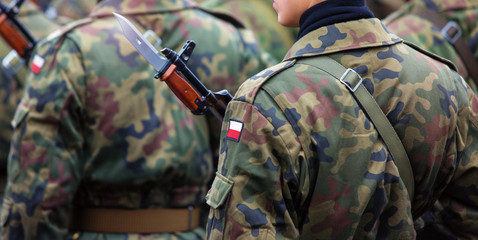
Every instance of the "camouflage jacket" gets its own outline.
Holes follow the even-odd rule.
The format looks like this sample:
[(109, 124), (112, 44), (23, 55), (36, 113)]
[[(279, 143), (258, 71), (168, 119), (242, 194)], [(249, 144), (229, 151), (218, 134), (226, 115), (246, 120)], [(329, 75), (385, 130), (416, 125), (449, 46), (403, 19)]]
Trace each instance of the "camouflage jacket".
[(94, 7), (98, 0), (80, 0), (82, 1), (74, 0), (49, 0), (44, 4), (47, 5), (46, 11), (54, 11), (53, 15), (54, 13), (59, 18), (58, 21), (62, 21), (75, 20), (83, 18), (87, 16), (91, 11)]
[(273, 0), (200, 0), (201, 6), (202, 6), (213, 11), (221, 12), (230, 14), (235, 18), (253, 31), (260, 45), (275, 58), (278, 60), (282, 60), (288, 49), (292, 46), (295, 41), (297, 33), (296, 28), (288, 28), (281, 25), (277, 22), (277, 14), (272, 7)]
[[(478, 217), (476, 210), (478, 206), (478, 158), (478, 99), (460, 76), (446, 65), (453, 66), (450, 62), (404, 44), (402, 40), (383, 26), (379, 19), (373, 18), (334, 24), (317, 29), (297, 41), (289, 51), (283, 62), (259, 73), (244, 83), (228, 106), (222, 127), (219, 166), (214, 182), (206, 198), (211, 207), (207, 228), (208, 239), (413, 239), (416, 235), (412, 216), (419, 216), (438, 199), (443, 200), (450, 215), (449, 224), (469, 236), (477, 237)], [(332, 66), (316, 66), (319, 59), (329, 57), (361, 74), (364, 85), (376, 100), (395, 129), (408, 154), (414, 174), (415, 196), (411, 201), (395, 164), (381, 138), (346, 86), (326, 72)]]
[[(0, 38), (0, 57), (1, 61), (0, 72), (0, 161), (1, 169), (5, 169), (9, 148), (12, 131), (10, 124), (13, 118), (16, 107), (20, 100), (25, 82), (27, 73), (27, 68), (24, 63), (16, 53), (1, 36)], [(41, 39), (53, 31), (60, 27), (60, 25), (48, 19), (45, 15), (39, 8), (27, 1), (21, 6), (18, 15), (18, 19), (28, 30), (34, 38)], [(4, 184), (0, 188), (4, 189)], [(5, 173), (0, 173), (1, 176)]]
[(469, 47), (476, 59), (478, 60), (478, 1), (466, 0), (467, 1), (453, 0), (414, 0), (409, 3), (385, 19), (384, 22), (389, 29), (405, 40), (409, 41), (426, 50), (452, 61), (458, 67), (458, 73), (463, 76), (469, 85), (478, 93), (478, 87), (475, 83), (478, 79), (473, 80), (468, 73), (462, 60), (453, 45), (446, 40), (438, 28), (434, 26), (431, 22), (412, 13), (421, 9), (429, 9), (438, 12), (440, 16), (449, 21), (454, 21), (462, 30), (462, 37)]
[[(166, 0), (105, 0), (91, 13), (91, 17), (68, 25), (50, 35), (36, 47), (31, 65), (32, 72), (29, 76), (26, 89), (13, 121), (14, 131), (8, 167), (8, 181), (1, 219), (5, 238), (44, 239), (64, 239), (69, 235), (68, 220), (73, 210), (80, 207), (95, 208), (142, 209), (151, 208), (183, 208), (202, 205), (213, 171), (211, 136), (213, 130), (206, 123), (204, 116), (193, 116), (164, 83), (153, 78), (156, 72), (126, 39), (119, 24), (110, 12), (116, 12), (130, 19), (142, 32), (150, 28), (162, 38), (162, 46), (178, 51), (189, 38), (197, 42), (197, 46), (187, 65), (212, 90), (228, 88), (231, 92), (255, 72), (272, 65), (265, 61), (251, 32), (215, 17), (198, 8), (189, 0), (172, 1)], [(204, 226), (191, 231), (166, 234), (153, 234), (148, 237), (160, 239), (197, 239), (204, 235)], [(136, 234), (115, 234), (81, 233), (79, 239), (135, 239), (143, 237)]]

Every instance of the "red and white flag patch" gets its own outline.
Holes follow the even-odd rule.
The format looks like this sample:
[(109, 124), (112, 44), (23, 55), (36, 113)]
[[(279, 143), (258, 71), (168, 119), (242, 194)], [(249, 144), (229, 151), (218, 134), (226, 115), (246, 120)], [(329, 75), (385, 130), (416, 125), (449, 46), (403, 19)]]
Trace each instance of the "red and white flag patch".
[(242, 131), (243, 127), (243, 122), (236, 120), (231, 119), (229, 122), (229, 128), (227, 133), (226, 138), (237, 142), (238, 141), (239, 141)]
[(43, 66), (45, 61), (42, 57), (37, 54), (36, 54), (33, 59), (30, 67), (32, 72), (36, 74), (38, 74)]

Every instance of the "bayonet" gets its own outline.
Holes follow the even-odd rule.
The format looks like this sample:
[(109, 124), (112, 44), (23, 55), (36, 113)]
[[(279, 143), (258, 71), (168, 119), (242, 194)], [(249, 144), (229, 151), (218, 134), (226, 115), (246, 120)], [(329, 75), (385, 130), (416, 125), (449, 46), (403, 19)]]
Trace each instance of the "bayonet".
[(226, 90), (224, 90), (214, 93), (207, 89), (195, 75), (186, 65), (195, 46), (195, 42), (190, 40), (187, 41), (178, 54), (172, 50), (167, 48), (162, 49), (160, 54), (152, 45), (136, 28), (128, 19), (116, 13), (113, 13), (122, 27), (124, 34), (128, 40), (149, 63), (156, 69), (157, 73), (154, 77), (164, 81), (178, 98), (191, 110), (193, 114), (200, 115), (211, 113), (222, 121), (227, 103), (232, 99), (232, 95)]
[(169, 61), (158, 52), (156, 48), (154, 48), (150, 42), (142, 35), (132, 23), (124, 17), (116, 13), (113, 13), (115, 17), (116, 17), (122, 28), (123, 32), (125, 36), (128, 40), (139, 52), (158, 72), (163, 71), (168, 68)]

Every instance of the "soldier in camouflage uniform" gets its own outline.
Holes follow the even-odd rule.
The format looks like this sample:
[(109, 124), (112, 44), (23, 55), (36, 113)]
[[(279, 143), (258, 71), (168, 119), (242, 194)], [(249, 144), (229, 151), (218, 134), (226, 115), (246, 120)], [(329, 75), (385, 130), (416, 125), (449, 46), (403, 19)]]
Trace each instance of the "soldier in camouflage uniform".
[[(12, 50), (7, 44), (4, 39), (0, 37), (0, 56), (3, 62), (2, 63), (0, 74), (0, 171), (4, 170), (6, 163), (12, 130), (10, 123), (13, 117), (17, 105), (23, 92), (27, 70), (23, 61), (17, 55), (12, 53), (6, 61), (5, 58)], [(52, 19), (44, 13), (40, 6), (47, 8), (54, 7), (49, 5), (50, 1), (25, 1), (20, 8), (17, 16), (19, 20), (36, 39), (41, 39), (71, 20), (71, 18), (56, 18)], [(91, 9), (91, 1), (77, 1), (55, 0), (56, 6), (61, 6), (62, 11), (59, 14), (66, 14), (68, 10), (73, 8), (79, 15), (68, 15), (68, 17), (77, 17), (78, 19), (87, 15), (87, 11)], [(5, 186), (0, 181), (0, 189)], [(2, 172), (0, 176), (4, 176), (6, 172)], [(79, 14), (81, 9), (81, 15)]]
[(287, 28), (277, 23), (277, 15), (272, 6), (273, 0), (203, 0), (199, 2), (204, 7), (211, 10), (230, 14), (235, 17), (238, 21), (243, 22), (245, 26), (249, 28), (253, 31), (261, 46), (275, 58), (278, 60), (282, 60), (288, 49), (291, 47), (295, 40), (296, 32), (295, 28)]
[[(452, 21), (456, 23), (462, 31), (462, 37), (469, 48), (470, 53), (478, 62), (478, 1), (440, 0), (413, 0), (396, 12), (385, 19), (384, 22), (388, 28), (405, 40), (409, 41), (420, 47), (447, 59), (451, 61), (457, 66), (459, 74), (463, 76), (469, 85), (478, 93), (478, 88), (476, 83), (478, 79), (474, 79), (469, 73), (470, 70), (465, 67), (465, 63), (466, 59), (462, 59), (457, 50), (445, 37), (437, 27), (429, 20), (415, 14), (416, 11), (423, 9), (428, 9), (436, 12), (447, 21)], [(478, 68), (478, 66), (473, 67)]]
[[(429, 0), (413, 0), (402, 8), (384, 20), (388, 28), (404, 39), (413, 43), (431, 52), (439, 55), (453, 62), (457, 67), (459, 72), (465, 79), (470, 86), (477, 92), (476, 78), (471, 75), (465, 63), (467, 60), (462, 57), (450, 41), (448, 41), (437, 26), (428, 19), (416, 14), (419, 10), (426, 9), (434, 11), (446, 21), (452, 21), (458, 24), (462, 31), (462, 37), (468, 46), (471, 54), (478, 61), (478, 51), (477, 47), (478, 41), (478, 1), (459, 1)], [(448, 209), (442, 205), (448, 203), (437, 201), (430, 211), (425, 214), (415, 222), (417, 230), (418, 237), (424, 239), (440, 238), (441, 239), (457, 239), (464, 236), (449, 223), (450, 218)], [(474, 68), (478, 68), (477, 64)]]
[[(362, 0), (301, 1), (306, 5), (310, 3), (312, 7), (304, 8), (298, 1), (274, 0), (281, 24), (300, 26), (299, 39), (289, 51), (283, 62), (259, 73), (244, 83), (229, 104), (223, 121), (218, 171), (206, 199), (211, 208), (206, 232), (209, 239), (415, 239), (414, 220), (440, 199), (448, 215), (447, 224), (468, 239), (478, 238), (478, 98), (456, 71), (451, 62), (409, 45), (386, 28), (378, 18), (373, 18)], [(392, 125), (408, 156), (413, 173), (411, 178), (401, 177), (406, 171), (399, 171), (398, 164), (385, 144), (385, 136), (378, 135), (377, 129), (352, 93), (356, 87), (344, 83), (330, 73), (337, 70), (340, 65), (354, 70), (364, 80), (357, 86), (371, 94)], [(407, 188), (405, 184), (413, 180), (414, 184)], [(345, 79), (354, 72), (348, 71)]]
[[(6, 169), (7, 159), (12, 131), (10, 124), (14, 115), (15, 109), (21, 98), (27, 72), (25, 64), (26, 60), (22, 60), (14, 50), (10, 47), (2, 36), (0, 39), (0, 69), (0, 190), (2, 196), (6, 181)], [(17, 16), (19, 21), (28, 29), (32, 36), (38, 39), (45, 37), (49, 33), (58, 28), (60, 25), (47, 18), (43, 12), (35, 5), (26, 0), (21, 7)]]
[[(252, 33), (243, 27), (214, 16), (197, 7), (196, 3), (189, 0), (123, 0), (106, 0), (100, 2), (88, 18), (72, 23), (53, 33), (37, 45), (30, 67), (32, 71), (23, 97), (12, 123), (15, 127), (8, 167), (8, 181), (1, 220), (5, 239), (19, 238), (30, 239), (64, 239), (71, 237), (82, 239), (196, 239), (204, 237), (204, 226), (198, 227), (198, 208), (202, 203), (213, 173), (213, 150), (209, 142), (212, 128), (207, 125), (206, 117), (192, 115), (163, 82), (153, 78), (156, 72), (126, 39), (119, 24), (111, 12), (116, 12), (131, 20), (142, 33), (152, 29), (163, 41), (158, 48), (167, 47), (178, 51), (189, 38), (198, 43), (188, 63), (192, 71), (213, 91), (228, 89), (232, 92), (245, 80), (259, 70), (272, 65), (265, 60)], [(160, 41), (153, 33), (148, 37), (155, 46)]]

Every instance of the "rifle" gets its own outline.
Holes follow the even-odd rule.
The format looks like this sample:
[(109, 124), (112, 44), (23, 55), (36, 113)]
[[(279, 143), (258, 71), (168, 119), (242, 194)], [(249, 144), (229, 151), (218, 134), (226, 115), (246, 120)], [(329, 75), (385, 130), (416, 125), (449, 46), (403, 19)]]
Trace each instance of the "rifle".
[[(7, 6), (4, 2), (0, 2), (0, 34), (10, 47), (17, 52), (18, 55), (25, 60), (29, 59), (32, 51), (37, 41), (17, 18), (16, 16), (18, 13), (20, 6), (23, 4), (24, 0), (15, 0)], [(17, 29), (21, 31), (19, 33)]]
[(213, 92), (203, 85), (201, 81), (191, 71), (186, 65), (196, 45), (194, 41), (188, 40), (178, 53), (168, 48), (161, 49), (162, 56), (144, 36), (136, 29), (134, 25), (121, 15), (113, 13), (119, 22), (123, 30), (124, 34), (129, 41), (157, 71), (155, 78), (165, 82), (173, 92), (191, 111), (194, 115), (203, 115), (212, 114), (221, 121), (224, 116), (227, 103), (232, 100), (232, 95), (226, 90), (222, 90), (217, 92)]

